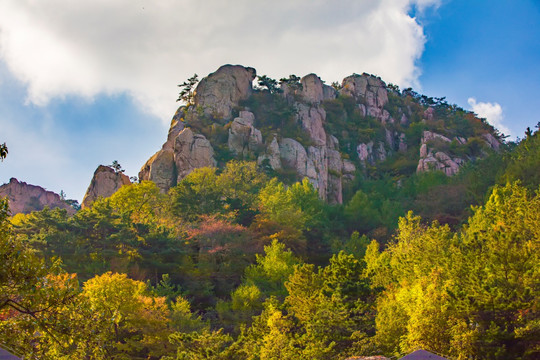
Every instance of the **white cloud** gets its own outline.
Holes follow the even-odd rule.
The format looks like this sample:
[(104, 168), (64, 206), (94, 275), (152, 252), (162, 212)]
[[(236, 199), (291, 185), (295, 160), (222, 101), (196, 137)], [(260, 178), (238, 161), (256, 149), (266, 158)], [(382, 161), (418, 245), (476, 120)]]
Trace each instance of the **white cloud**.
[(390, 0), (370, 1), (280, 0), (257, 2), (246, 0), (219, 1), (173, 0), (105, 0), (83, 1), (57, 0), (7, 0), (0, 3), (0, 57), (14, 75), (28, 85), (28, 101), (40, 105), (46, 104), (51, 98), (75, 94), (91, 99), (98, 93), (128, 92), (147, 110), (163, 119), (169, 119), (176, 105), (177, 85), (196, 72), (202, 77), (225, 63), (237, 63), (254, 67), (261, 73), (277, 78), (291, 74), (304, 75), (313, 71), (328, 82), (339, 80), (354, 72), (367, 72), (380, 75), (384, 80), (404, 86), (418, 86), (419, 70), (415, 63), (422, 53), (425, 41), (422, 27), (406, 13), (414, 5), (420, 9), (438, 4), (439, 0)]
[(504, 119), (503, 110), (500, 104), (496, 103), (484, 102), (479, 102), (474, 98), (470, 97), (472, 98), (468, 98), (468, 102), (471, 107), (473, 112), (477, 114), (481, 118), (485, 118), (489, 124), (490, 124), (500, 131), (502, 133), (506, 135), (511, 135), (511, 132), (508, 127), (503, 124)]

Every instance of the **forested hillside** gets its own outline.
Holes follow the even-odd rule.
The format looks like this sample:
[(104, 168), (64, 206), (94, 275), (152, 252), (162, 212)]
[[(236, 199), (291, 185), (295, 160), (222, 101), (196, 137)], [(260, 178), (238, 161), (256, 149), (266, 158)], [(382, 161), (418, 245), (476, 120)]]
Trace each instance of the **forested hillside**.
[[(142, 181), (124, 186), (108, 198), (99, 198), (71, 216), (64, 208), (11, 216), (6, 199), (1, 201), (0, 220), (0, 310), (0, 346), (31, 359), (336, 359), (370, 355), (401, 356), (421, 347), (452, 359), (537, 359), (540, 355), (540, 259), (540, 132), (529, 130), (519, 142), (506, 144), (492, 127), (468, 112), (444, 101), (384, 85), (388, 100), (383, 104), (354, 94), (363, 77), (358, 74), (330, 91), (329, 86), (319, 87), (333, 96), (308, 105), (300, 91), (314, 88), (294, 76), (282, 80), (282, 93), (271, 79), (259, 76), (260, 86), (235, 105), (205, 111), (202, 90), (179, 109), (164, 147), (142, 168)], [(326, 168), (313, 161), (315, 173), (301, 173), (297, 165), (309, 166), (310, 155), (287, 163), (292, 138), (302, 146), (306, 154), (325, 153)], [(323, 132), (305, 130), (316, 116), (324, 111)], [(186, 143), (212, 150), (198, 157), (183, 150)], [(244, 143), (236, 136), (239, 123), (248, 124)], [(339, 172), (330, 166), (333, 150), (339, 158)], [(193, 162), (212, 153), (211, 163)], [(333, 180), (339, 179), (341, 198), (335, 190)], [(328, 180), (322, 193), (323, 167)], [(314, 133), (327, 138), (317, 145)], [(383, 90), (372, 90), (384, 99)]]

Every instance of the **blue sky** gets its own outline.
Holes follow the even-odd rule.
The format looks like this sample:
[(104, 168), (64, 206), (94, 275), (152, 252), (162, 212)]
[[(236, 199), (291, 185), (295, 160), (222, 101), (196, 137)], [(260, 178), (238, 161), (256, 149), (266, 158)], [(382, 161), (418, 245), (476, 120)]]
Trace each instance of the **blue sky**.
[(540, 120), (537, 107), (540, 86), (540, 1), (520, 0), (467, 1), (459, 0), (343, 0), (339, 2), (320, 0), (277, 1), (256, 3), (247, 0), (205, 1), (96, 0), (91, 2), (16, 0), (6, 0), (0, 4), (0, 142), (7, 142), (10, 153), (0, 167), (0, 184), (13, 177), (58, 192), (63, 189), (69, 197), (81, 200), (97, 165), (119, 160), (129, 175), (136, 175), (143, 164), (164, 143), (170, 119), (176, 110), (177, 85), (194, 73), (204, 76), (226, 62), (255, 67), (259, 73), (278, 78), (292, 74), (303, 75), (314, 72), (327, 82), (338, 81), (354, 72), (379, 74), (383, 79), (431, 96), (446, 96), (449, 102), (478, 112), (512, 137), (522, 136), (527, 126), (533, 128)]

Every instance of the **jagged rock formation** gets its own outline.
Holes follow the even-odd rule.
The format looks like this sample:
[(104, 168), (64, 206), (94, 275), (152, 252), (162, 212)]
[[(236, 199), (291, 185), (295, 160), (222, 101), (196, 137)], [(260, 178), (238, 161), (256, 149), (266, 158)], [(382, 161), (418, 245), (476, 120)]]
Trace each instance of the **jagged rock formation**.
[[(214, 157), (214, 151), (209, 141), (201, 134), (196, 134), (189, 128), (183, 128), (174, 138), (170, 136), (176, 132), (170, 130), (168, 141), (163, 145), (162, 149), (152, 156), (145, 164), (139, 173), (139, 180), (152, 180), (164, 192), (175, 185), (196, 168), (217, 166)], [(173, 121), (173, 126), (180, 127)]]
[(96, 170), (82, 202), (81, 207), (84, 208), (90, 207), (92, 203), (100, 197), (106, 198), (110, 196), (120, 189), (122, 186), (131, 184), (129, 178), (121, 172), (117, 172), (109, 166), (100, 165)]
[[(426, 102), (410, 89), (402, 93), (386, 85), (380, 78), (367, 74), (354, 74), (345, 78), (340, 86), (327, 86), (316, 74), (281, 82), (281, 94), (272, 94), (281, 97), (294, 113), (294, 122), (298, 131), (291, 135), (282, 129), (284, 118), (279, 121), (282, 125), (264, 120), (265, 116), (246, 105), (255, 95), (267, 90), (253, 89), (252, 82), (257, 74), (254, 69), (236, 65), (226, 65), (201, 80), (196, 89), (193, 103), (178, 110), (173, 119), (167, 140), (161, 149), (147, 161), (139, 174), (140, 180), (152, 180), (164, 191), (175, 185), (197, 167), (216, 166), (224, 149), (237, 158), (256, 159), (259, 165), (278, 173), (292, 171), (300, 178), (306, 177), (318, 190), (321, 198), (331, 203), (342, 203), (344, 184), (353, 180), (359, 172), (396, 156), (407, 156), (417, 163), (416, 172), (439, 170), (451, 177), (470, 157), (458, 156), (441, 149), (437, 144), (442, 142), (460, 147), (467, 147), (469, 139), (452, 135), (453, 140), (430, 129), (440, 129), (441, 113), (454, 114), (446, 103)], [(483, 130), (476, 129), (473, 136), (496, 150), (500, 143), (484, 126)], [(413, 124), (418, 128), (424, 127), (422, 139), (415, 142)]]
[(203, 109), (205, 113), (219, 119), (230, 119), (233, 106), (240, 101), (248, 98), (252, 92), (252, 82), (256, 76), (256, 71), (252, 68), (235, 65), (224, 65), (215, 72), (206, 77), (201, 80), (196, 89), (194, 102)]
[[(420, 154), (420, 158), (417, 169), (417, 172), (422, 172), (434, 170), (438, 170), (442, 171), (449, 176), (455, 175), (459, 170), (460, 166), (466, 163), (464, 159), (457, 157), (452, 158), (447, 154), (441, 151), (436, 151), (428, 146), (429, 142), (437, 141), (445, 143), (450, 143), (453, 141), (442, 135), (425, 130), (421, 141)], [(464, 144), (466, 139), (460, 138), (455, 138), (459, 143)]]
[(177, 181), (181, 180), (196, 168), (207, 167), (212, 167), (216, 166), (216, 162), (214, 158), (214, 151), (209, 141), (202, 134), (194, 134), (190, 128), (186, 128), (178, 134), (175, 140), (174, 151), (174, 157), (177, 174)]
[(248, 111), (240, 111), (239, 115), (240, 116), (234, 119), (229, 130), (228, 146), (232, 153), (238, 155), (247, 156), (248, 153), (256, 151), (262, 144), (262, 136), (261, 131), (257, 129), (253, 126), (254, 122), (254, 114)]
[(354, 75), (347, 77), (343, 80), (342, 87), (339, 94), (353, 97), (364, 115), (371, 116), (380, 120), (384, 123), (389, 122), (393, 123), (394, 119), (391, 118), (390, 113), (383, 108), (388, 102), (388, 94), (385, 83), (379, 78), (365, 74), (361, 75), (355, 74)]
[(9, 202), (10, 209), (12, 214), (23, 213), (27, 214), (33, 211), (39, 211), (46, 207), (53, 208), (58, 208), (65, 209), (71, 215), (77, 211), (64, 201), (62, 199), (59, 195), (51, 191), (48, 191), (39, 186), (31, 185), (24, 182), (19, 182), (16, 178), (11, 178), (9, 182), (0, 186), (0, 198), (7, 197)]

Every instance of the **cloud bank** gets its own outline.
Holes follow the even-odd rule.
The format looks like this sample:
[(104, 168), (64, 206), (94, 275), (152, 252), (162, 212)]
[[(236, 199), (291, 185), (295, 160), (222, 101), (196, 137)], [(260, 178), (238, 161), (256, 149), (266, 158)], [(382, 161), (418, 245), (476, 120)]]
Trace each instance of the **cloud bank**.
[(404, 86), (417, 86), (420, 72), (415, 63), (422, 54), (425, 39), (421, 25), (407, 13), (413, 6), (420, 10), (437, 4), (438, 0), (385, 0), (369, 1), (279, 0), (260, 2), (241, 0), (220, 1), (172, 0), (105, 0), (83, 1), (57, 0), (7, 0), (0, 3), (0, 57), (13, 75), (27, 85), (27, 102), (45, 106), (51, 98), (76, 95), (91, 99), (97, 94), (129, 93), (146, 111), (168, 120), (176, 107), (177, 85), (196, 72), (202, 77), (226, 62), (255, 67), (259, 73), (278, 78), (294, 73), (301, 76), (313, 71), (328, 82), (338, 81), (354, 72), (366, 72), (380, 75), (384, 80)]
[(503, 110), (499, 103), (481, 102), (477, 102), (476, 98), (468, 98), (468, 102), (471, 107), (473, 112), (477, 114), (481, 118), (485, 118), (489, 124), (490, 124), (500, 131), (502, 133), (506, 135), (511, 135), (511, 132), (509, 128), (503, 124), (504, 119)]

